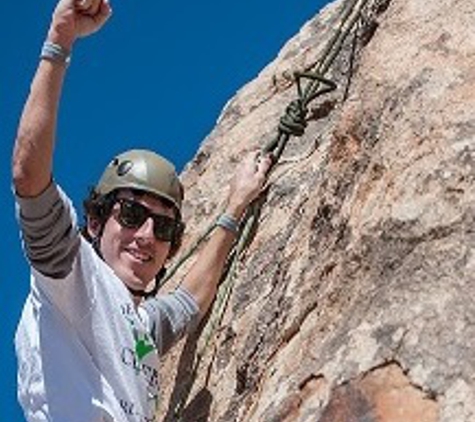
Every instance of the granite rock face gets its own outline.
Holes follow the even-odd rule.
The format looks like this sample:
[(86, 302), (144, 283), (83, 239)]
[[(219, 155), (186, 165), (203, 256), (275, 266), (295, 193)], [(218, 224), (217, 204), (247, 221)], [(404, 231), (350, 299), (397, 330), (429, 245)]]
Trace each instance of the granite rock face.
[[(255, 238), (240, 262), (231, 299), (220, 325), (204, 355), (194, 382), (190, 385), (192, 363), (201, 340), (190, 338), (164, 361), (163, 382), (167, 386), (160, 416), (164, 420), (202, 421), (333, 422), (475, 422), (475, 30), (475, 0), (390, 0), (373, 2), (355, 40), (349, 37), (328, 75), (338, 83), (338, 89), (311, 106), (306, 134), (292, 139), (270, 178), (271, 184)], [(319, 58), (345, 3), (331, 3), (284, 46), (278, 57), (228, 102), (217, 123), (182, 176), (187, 191), (186, 204), (188, 231), (184, 249), (219, 213), (233, 166), (247, 151), (261, 147), (274, 135), (277, 123), (287, 104), (297, 95), (291, 72), (309, 67)]]

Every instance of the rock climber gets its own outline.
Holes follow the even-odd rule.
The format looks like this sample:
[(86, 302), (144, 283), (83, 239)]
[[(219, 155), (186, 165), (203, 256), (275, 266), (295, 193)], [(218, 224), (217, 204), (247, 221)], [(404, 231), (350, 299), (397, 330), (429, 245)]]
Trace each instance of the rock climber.
[(84, 203), (85, 224), (80, 227), (74, 207), (51, 173), (60, 96), (73, 45), (78, 39), (96, 32), (107, 22), (112, 10), (107, 0), (60, 0), (56, 6), (20, 121), (12, 159), (12, 173), (19, 221), (25, 252), (31, 268), (31, 288), (25, 303), (15, 338), (18, 361), (18, 396), (28, 422), (91, 422), (95, 421), (136, 422), (153, 422), (160, 396), (159, 359), (179, 338), (194, 327), (212, 303), (226, 259), (234, 239), (238, 223), (248, 205), (261, 191), (271, 161), (269, 157), (258, 158), (253, 153), (238, 166), (230, 184), (224, 212), (217, 220), (217, 227), (176, 289), (166, 294), (156, 294), (156, 288), (167, 262), (180, 247), (184, 226), (182, 215), (183, 189), (174, 167), (169, 161), (153, 151), (137, 149), (115, 154)]

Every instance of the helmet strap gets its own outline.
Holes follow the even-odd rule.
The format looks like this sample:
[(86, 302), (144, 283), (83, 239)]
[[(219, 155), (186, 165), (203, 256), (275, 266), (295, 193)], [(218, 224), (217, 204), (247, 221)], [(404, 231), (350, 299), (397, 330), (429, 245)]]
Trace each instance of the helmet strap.
[(100, 236), (96, 236), (91, 240), (91, 244), (93, 248), (99, 257), (103, 260), (103, 256), (100, 249)]
[(167, 270), (165, 267), (162, 267), (158, 274), (157, 274), (155, 278), (155, 282), (152, 290), (148, 291), (144, 290), (134, 289), (126, 285), (127, 288), (132, 295), (136, 297), (141, 297), (145, 299), (156, 296), (161, 285), (160, 281), (165, 277)]
[(143, 297), (143, 298), (147, 297), (148, 294), (149, 293), (144, 290), (142, 290), (134, 289), (126, 285), (125, 285), (131, 294), (135, 297)]

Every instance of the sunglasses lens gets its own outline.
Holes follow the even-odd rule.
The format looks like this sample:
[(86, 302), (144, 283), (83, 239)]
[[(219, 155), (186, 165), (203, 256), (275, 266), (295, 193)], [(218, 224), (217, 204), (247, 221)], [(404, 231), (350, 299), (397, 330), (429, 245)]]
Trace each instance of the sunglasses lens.
[(119, 219), (120, 223), (125, 227), (130, 228), (138, 228), (143, 225), (148, 216), (147, 209), (141, 205), (135, 202), (123, 200), (118, 203), (120, 204)]
[(156, 238), (163, 241), (171, 241), (174, 239), (176, 227), (176, 221), (166, 216), (154, 216), (154, 233)]
[(122, 199), (118, 201), (120, 206), (118, 217), (119, 223), (123, 226), (129, 228), (138, 228), (142, 226), (147, 219), (151, 217), (153, 220), (153, 228), (154, 234), (157, 240), (172, 242), (179, 233), (181, 226), (181, 224), (174, 219), (164, 215), (158, 215), (154, 214), (144, 206), (136, 202)]

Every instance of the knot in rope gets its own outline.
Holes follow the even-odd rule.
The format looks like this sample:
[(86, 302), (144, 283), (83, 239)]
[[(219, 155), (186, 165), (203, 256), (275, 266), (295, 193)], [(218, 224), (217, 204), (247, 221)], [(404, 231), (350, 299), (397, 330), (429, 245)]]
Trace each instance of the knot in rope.
[(278, 128), (279, 132), (284, 133), (288, 135), (298, 136), (302, 136), (304, 134), (306, 126), (307, 126), (306, 117), (308, 110), (301, 99), (299, 98), (290, 102), (286, 109), (284, 116), (280, 118), (280, 120)]

